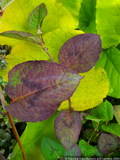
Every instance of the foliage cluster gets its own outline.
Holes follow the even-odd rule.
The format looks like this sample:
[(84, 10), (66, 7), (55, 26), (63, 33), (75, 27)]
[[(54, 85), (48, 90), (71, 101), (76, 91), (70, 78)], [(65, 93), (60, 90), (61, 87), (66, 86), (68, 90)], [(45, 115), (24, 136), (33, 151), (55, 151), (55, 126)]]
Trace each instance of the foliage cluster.
[[(105, 0), (68, 0), (53, 0), (31, 1), (23, 0), (24, 1), (16, 0), (4, 10), (5, 6), (1, 15), (0, 26), (0, 42), (2, 45), (6, 44), (12, 47), (10, 54), (4, 57), (7, 63), (6, 68), (1, 66), (0, 74), (4, 79), (4, 81), (8, 82), (5, 91), (12, 101), (10, 104), (5, 106), (5, 109), (13, 116), (23, 121), (27, 122), (27, 126), (22, 135), (21, 140), (28, 160), (45, 160), (63, 159), (66, 157), (109, 157), (120, 156), (120, 106), (113, 105), (108, 101), (103, 99), (108, 95), (116, 98), (120, 98), (120, 69), (119, 65), (120, 57), (119, 45), (120, 41), (119, 23), (120, 9), (120, 2), (116, 0), (107, 1)], [(22, 160), (22, 154), (17, 144), (14, 150), (14, 154), (10, 160)]]

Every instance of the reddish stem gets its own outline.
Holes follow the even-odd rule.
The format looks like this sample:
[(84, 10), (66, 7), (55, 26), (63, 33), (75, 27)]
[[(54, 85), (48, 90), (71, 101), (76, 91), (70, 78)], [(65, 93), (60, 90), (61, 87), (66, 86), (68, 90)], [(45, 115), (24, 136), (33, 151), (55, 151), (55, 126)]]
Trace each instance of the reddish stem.
[[(11, 125), (16, 138), (22, 152), (23, 158), (23, 160), (26, 160), (25, 153), (20, 140), (19, 136), (13, 121), (11, 116), (9, 112), (7, 112), (7, 115), (9, 119)], [(1, 85), (0, 88), (0, 97), (3, 108), (5, 105), (5, 99), (2, 92)]]
[(22, 152), (23, 158), (23, 160), (26, 160), (25, 153), (22, 145), (17, 131), (11, 116), (9, 112), (7, 112), (7, 115), (9, 119), (11, 125), (16, 138), (20, 148)]

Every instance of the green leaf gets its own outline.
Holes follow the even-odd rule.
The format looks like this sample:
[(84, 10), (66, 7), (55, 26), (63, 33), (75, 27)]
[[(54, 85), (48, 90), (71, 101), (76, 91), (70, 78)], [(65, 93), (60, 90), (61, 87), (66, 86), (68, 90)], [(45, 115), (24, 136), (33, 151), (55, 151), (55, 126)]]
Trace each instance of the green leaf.
[(85, 32), (86, 33), (95, 33), (95, 34), (97, 33), (96, 28), (95, 15), (96, 17), (96, 0), (83, 0), (81, 4), (81, 7), (79, 13), (79, 28)]
[[(94, 68), (89, 71), (85, 73), (80, 73), (81, 76), (85, 76), (84, 77), (81, 81), (78, 87), (71, 98), (71, 107), (75, 109), (74, 110), (78, 111), (82, 111), (86, 110), (90, 108), (92, 108), (98, 105), (102, 102), (103, 102), (103, 98), (106, 97), (107, 94), (109, 89), (109, 81), (108, 81), (106, 73), (104, 69), (100, 68)], [(59, 110), (68, 109), (69, 109), (69, 103), (68, 101), (64, 101), (59, 108)]]
[(77, 157), (80, 157), (81, 155), (81, 151), (79, 146), (77, 145), (79, 144), (75, 144), (69, 151), (69, 153), (66, 149), (65, 152), (64, 157), (62, 158), (69, 157), (75, 157), (73, 158)]
[(30, 14), (28, 20), (28, 26), (32, 29), (39, 29), (39, 26), (41, 29), (43, 19), (44, 19), (47, 14), (47, 9), (45, 4), (43, 3), (42, 3), (34, 9)]
[(114, 117), (115, 116), (118, 123), (120, 126), (120, 105), (116, 106), (113, 106), (114, 113)]
[(120, 137), (120, 125), (115, 123), (112, 123), (107, 126), (103, 125), (102, 124), (102, 129), (107, 132), (114, 134)]
[[(58, 113), (57, 111), (54, 115), (53, 115), (48, 119), (44, 121), (35, 123), (27, 123), (27, 126), (23, 134), (22, 135), (21, 140), (23, 147), (25, 151), (26, 157), (26, 159), (31, 160), (45, 160), (41, 152), (40, 146), (42, 139), (43, 135), (48, 137), (58, 142), (59, 142), (54, 132), (54, 121)], [(17, 144), (14, 150), (14, 154), (11, 160), (22, 160), (22, 156), (21, 151), (18, 145), (19, 144)]]
[(96, 15), (97, 30), (99, 35), (101, 36), (103, 48), (107, 48), (111, 46), (116, 45), (120, 42), (120, 28), (119, 30), (120, 22), (119, 23), (120, 15), (120, 1), (110, 0), (111, 1), (105, 0), (99, 0), (97, 1), (96, 10), (97, 10)]
[(102, 51), (100, 58), (97, 63), (96, 66), (99, 67), (97, 66), (104, 68), (106, 70), (110, 84), (110, 89), (108, 95), (116, 98), (120, 98), (120, 88), (119, 90), (120, 86), (120, 69), (119, 65), (120, 61), (120, 51), (117, 49), (113, 47)]
[[(113, 107), (111, 103), (106, 100), (106, 101), (100, 104), (97, 109), (100, 119), (107, 121), (109, 121), (113, 119)], [(95, 110), (93, 112), (92, 110), (92, 114), (94, 112), (95, 114)]]
[(79, 146), (81, 150), (81, 154), (85, 157), (89, 158), (93, 156), (95, 153), (95, 148), (91, 145), (87, 144), (87, 141), (86, 143), (83, 139), (79, 141)]
[(65, 149), (60, 143), (56, 142), (51, 139), (50, 139), (47, 137), (43, 136), (41, 144), (41, 148), (42, 154), (43, 154), (45, 159), (48, 160), (56, 160), (58, 158), (62, 157), (64, 155)]
[(34, 43), (41, 46), (42, 42), (42, 40), (40, 39), (41, 38), (30, 33), (18, 31), (15, 31), (11, 30), (13, 31), (8, 31), (0, 33), (0, 36), (3, 36), (12, 38), (21, 40), (26, 41), (33, 43)]
[(99, 151), (97, 146), (94, 146), (95, 150), (95, 156), (98, 157), (103, 157), (103, 154)]
[(89, 120), (94, 121), (98, 123), (103, 120), (101, 119), (99, 119), (93, 116), (86, 116), (86, 119)]

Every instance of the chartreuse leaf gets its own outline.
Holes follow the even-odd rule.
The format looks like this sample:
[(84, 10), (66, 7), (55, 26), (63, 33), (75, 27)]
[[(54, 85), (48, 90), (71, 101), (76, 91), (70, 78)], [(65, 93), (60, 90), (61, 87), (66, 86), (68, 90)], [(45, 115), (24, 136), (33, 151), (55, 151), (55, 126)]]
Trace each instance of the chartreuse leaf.
[(17, 65), (10, 71), (8, 75), (9, 79), (7, 86), (5, 87), (5, 91), (8, 96), (12, 99), (12, 103), (10, 103), (10, 105), (5, 106), (5, 109), (14, 117), (23, 121), (30, 122), (35, 122), (44, 120), (50, 117), (58, 108), (62, 101), (69, 99), (75, 91), (80, 81), (81, 77), (81, 76), (71, 69), (60, 64), (55, 63), (51, 63), (47, 61), (28, 61)]
[(81, 156), (81, 152), (80, 148), (76, 143), (69, 151), (69, 153), (66, 149), (65, 152), (64, 157), (62, 158), (68, 157), (72, 158), (73, 156), (73, 158), (77, 157), (77, 158)]
[(65, 65), (74, 70), (78, 73), (81, 73), (89, 71), (97, 62), (99, 58), (101, 51), (101, 40), (99, 36), (100, 35), (92, 34), (82, 34), (80, 35), (74, 36), (64, 43), (59, 52), (58, 58), (59, 56), (59, 62), (64, 65)]
[(21, 40), (26, 41), (33, 43), (34, 43), (41, 46), (42, 42), (42, 41), (39, 37), (27, 32), (16, 31), (12, 30), (13, 31), (8, 31), (0, 33), (0, 36), (3, 36), (12, 38)]
[[(56, 136), (54, 132), (54, 121), (58, 113), (57, 111), (55, 114), (54, 114), (48, 119), (44, 121), (35, 123), (27, 123), (27, 125), (26, 130), (25, 128), (23, 135), (22, 133), (21, 140), (22, 144), (25, 151), (26, 157), (26, 159), (31, 160), (45, 160), (45, 159), (41, 151), (41, 144), (40, 146), (42, 139), (43, 135), (57, 142), (59, 142), (59, 141)], [(17, 144), (14, 150), (14, 154), (11, 160), (22, 160), (22, 154), (20, 149), (18, 145), (19, 144)]]
[(28, 20), (28, 26), (32, 29), (38, 29), (42, 26), (42, 22), (43, 20), (47, 14), (47, 9), (45, 4), (43, 3), (42, 3), (34, 9), (30, 14)]
[[(109, 82), (107, 76), (107, 75), (104, 69), (97, 67), (99, 68), (94, 68), (89, 71), (85, 73), (80, 73), (81, 76), (85, 76), (81, 81), (78, 87), (71, 98), (71, 107), (75, 109), (74, 110), (78, 111), (82, 111), (86, 110), (90, 108), (92, 108), (100, 104), (106, 96), (109, 90)], [(68, 101), (64, 101), (59, 108), (59, 110), (65, 109), (69, 109), (69, 103)]]
[(16, 65), (23, 62), (30, 60), (48, 60), (48, 56), (40, 47), (33, 44), (28, 43), (24, 42), (26, 43), (22, 43), (18, 45), (17, 45), (11, 50), (11, 54), (7, 55), (5, 60), (7, 60), (5, 61), (9, 64), (7, 64), (7, 68), (3, 70), (0, 70), (0, 75), (5, 79), (3, 80), (7, 82), (8, 80), (8, 72)]
[(96, 21), (97, 33), (101, 36), (102, 42), (102, 44), (103, 48), (107, 48), (111, 46), (116, 45), (120, 42), (120, 31), (119, 27), (120, 23), (119, 24), (120, 14), (120, 1), (118, 0), (109, 0), (111, 1), (103, 0), (99, 0), (97, 1), (96, 10)]
[(48, 137), (43, 136), (41, 144), (41, 148), (42, 154), (43, 154), (45, 159), (48, 160), (55, 160), (63, 156), (65, 151), (65, 148), (60, 144), (62, 143), (59, 143), (53, 140), (48, 138)]
[[(12, 30), (23, 31), (37, 34), (37, 30), (31, 30), (28, 25), (28, 19), (29, 15), (34, 8), (40, 5), (40, 3), (42, 3), (44, 2), (48, 11), (48, 14), (44, 20), (42, 24), (42, 29), (41, 27), (43, 34), (44, 34), (59, 28), (66, 29), (73, 29), (77, 28), (78, 24), (75, 20), (73, 15), (72, 15), (71, 11), (68, 10), (61, 1), (51, 0), (53, 1), (45, 0), (40, 1), (38, 0), (34, 0), (36, 1), (31, 0), (27, 1), (29, 0), (16, 0), (9, 6), (8, 6), (3, 15), (0, 21), (0, 32), (3, 32), (8, 30)], [(6, 44), (6, 42), (9, 46), (10, 44), (14, 45), (18, 42), (15, 42), (15, 40), (12, 40), (10, 43), (8, 38), (0, 38), (1, 45), (2, 44)], [(79, 10), (79, 6), (81, 6), (77, 4), (81, 2), (76, 1), (72, 7), (73, 2), (72, 1), (71, 7), (77, 8), (77, 10)]]
[(105, 69), (107, 73), (110, 84), (110, 89), (108, 95), (116, 98), (120, 98), (120, 88), (119, 90), (120, 86), (120, 69), (119, 65), (120, 61), (120, 51), (117, 49), (113, 47), (110, 48), (102, 51), (100, 58), (97, 63), (96, 65), (97, 67), (99, 66)]
[(107, 126), (103, 125), (102, 124), (102, 129), (107, 132), (114, 134), (120, 137), (120, 125), (115, 123), (112, 123)]
[(99, 151), (103, 154), (108, 154), (112, 151), (116, 150), (118, 146), (117, 143), (116, 143), (114, 138), (110, 135), (109, 134), (101, 133), (101, 134), (98, 141), (98, 147)]
[(82, 157), (83, 155), (86, 159), (87, 156), (87, 158), (91, 158), (95, 153), (95, 148), (91, 145), (87, 144), (87, 142), (82, 139), (82, 140), (79, 141), (79, 148), (80, 146)]
[(115, 116), (118, 123), (120, 126), (120, 105), (116, 106), (113, 106), (114, 113), (114, 117)]
[(77, 142), (81, 129), (82, 123), (81, 118), (79, 113), (74, 111), (69, 113), (69, 116), (67, 111), (64, 110), (60, 112), (56, 118), (55, 121), (54, 127), (56, 135), (60, 141), (61, 143), (65, 148), (65, 149), (70, 150)]
[[(6, 69), (4, 70), (0, 70), (0, 74), (4, 79), (7, 83), (8, 79), (8, 74), (9, 70), (13, 68), (16, 65), (23, 62), (30, 60), (48, 60), (49, 57), (48, 56), (40, 47), (31, 43), (32, 44), (25, 42), (17, 45), (11, 50), (11, 54), (7, 55), (5, 60), (8, 64)], [(65, 30), (57, 29), (57, 30), (50, 32), (44, 35), (44, 39), (49, 53), (55, 61), (55, 62), (59, 62), (58, 59), (58, 53), (61, 47), (64, 43), (66, 41), (70, 38), (76, 35), (83, 33), (83, 32), (76, 30)], [(21, 40), (20, 42), (22, 42)]]
[(85, 0), (85, 1), (83, 0), (81, 4), (80, 10), (79, 13), (79, 28), (85, 32), (86, 33), (97, 33), (96, 28), (96, 24), (95, 20), (96, 16), (96, 0)]

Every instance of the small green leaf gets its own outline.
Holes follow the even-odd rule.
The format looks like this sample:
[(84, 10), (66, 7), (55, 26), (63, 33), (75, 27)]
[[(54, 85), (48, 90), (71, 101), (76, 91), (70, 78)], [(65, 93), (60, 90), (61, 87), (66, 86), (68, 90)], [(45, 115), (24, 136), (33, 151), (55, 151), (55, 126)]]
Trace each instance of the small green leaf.
[(115, 116), (118, 123), (120, 126), (120, 105), (116, 106), (113, 106), (114, 113), (114, 117)]
[(42, 40), (40, 39), (41, 38), (30, 33), (18, 31), (10, 30), (12, 31), (8, 31), (0, 33), (0, 36), (4, 36), (7, 37), (21, 40), (26, 41), (37, 44), (37, 45), (41, 45), (42, 44)]
[(102, 124), (102, 129), (107, 132), (114, 134), (120, 137), (120, 125), (115, 123), (112, 123), (107, 126), (103, 125)]
[(94, 146), (95, 150), (95, 156), (98, 157), (103, 157), (103, 154), (99, 151), (97, 146)]
[(41, 4), (34, 9), (30, 14), (28, 20), (28, 26), (32, 29), (39, 29), (39, 26), (41, 29), (43, 19), (44, 19), (47, 14), (47, 9), (45, 4), (43, 3)]
[(43, 136), (41, 144), (41, 150), (46, 160), (56, 160), (58, 158), (62, 157), (64, 155), (65, 149), (61, 144), (53, 140), (48, 138), (48, 137)]
[(103, 120), (101, 119), (99, 119), (93, 116), (86, 116), (86, 119), (89, 120), (94, 121), (99, 123), (99, 122)]
[(95, 153), (95, 148), (91, 145), (87, 144), (87, 141), (86, 143), (83, 139), (79, 141), (79, 146), (81, 150), (81, 152), (84, 157), (91, 158)]
[(62, 158), (69, 157), (75, 157), (73, 158), (77, 157), (80, 157), (81, 156), (81, 152), (80, 148), (76, 143), (69, 151), (69, 153), (66, 149), (65, 152), (64, 157)]

